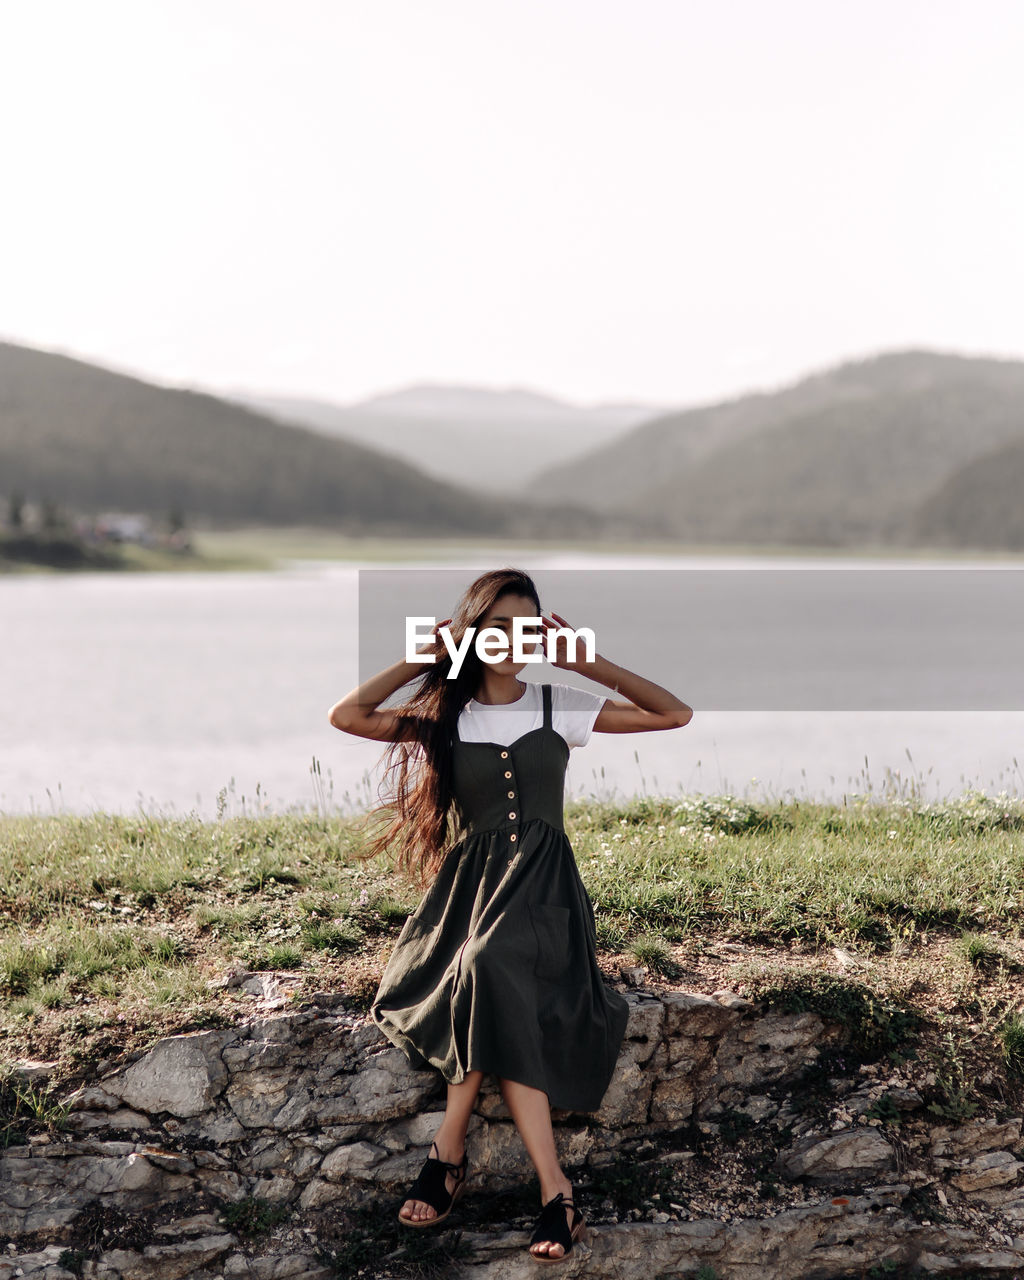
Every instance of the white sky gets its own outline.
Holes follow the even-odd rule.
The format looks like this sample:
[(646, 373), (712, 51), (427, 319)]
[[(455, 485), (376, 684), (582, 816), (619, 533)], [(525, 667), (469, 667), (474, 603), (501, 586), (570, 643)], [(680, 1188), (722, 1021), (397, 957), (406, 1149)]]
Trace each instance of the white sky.
[(0, 336), (181, 385), (291, 392), (348, 401), (422, 380), (531, 388), (585, 402), (620, 398), (681, 405), (780, 384), (830, 363), (900, 346), (1024, 357), (1024, 6), (1015, 0), (218, 0), (7, 0), (0, 10), (0, 134), (2, 145)]

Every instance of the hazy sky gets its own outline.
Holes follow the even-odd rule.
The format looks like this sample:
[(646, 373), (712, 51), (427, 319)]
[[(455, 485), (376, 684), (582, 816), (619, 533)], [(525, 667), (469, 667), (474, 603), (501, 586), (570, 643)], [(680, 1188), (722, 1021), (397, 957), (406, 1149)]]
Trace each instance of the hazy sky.
[(0, 335), (181, 385), (291, 392), (348, 401), (422, 380), (528, 387), (581, 401), (628, 399), (680, 405), (783, 383), (842, 359), (909, 345), (1024, 358), (1024, 4), (1008, 0), (358, 0), (34, 0), (0, 8), (0, 109), (3, 173)]

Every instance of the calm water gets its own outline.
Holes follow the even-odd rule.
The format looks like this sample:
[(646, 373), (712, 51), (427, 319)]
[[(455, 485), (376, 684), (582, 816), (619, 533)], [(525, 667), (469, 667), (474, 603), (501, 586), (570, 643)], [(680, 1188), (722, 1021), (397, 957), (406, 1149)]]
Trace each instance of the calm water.
[[(326, 722), (329, 706), (357, 683), (357, 566), (353, 565), (297, 562), (275, 573), (34, 576), (0, 579), (3, 717), (0, 723), (0, 810), (10, 813), (95, 810), (202, 815), (311, 808), (319, 801), (310, 766), (319, 761), (323, 789), (332, 808), (365, 803), (375, 788), (381, 746), (344, 735)], [(936, 707), (957, 706), (947, 691), (984, 667), (990, 677), (973, 704), (990, 710), (710, 710), (697, 648), (681, 656), (673, 679), (629, 659), (635, 620), (626, 615), (600, 633), (600, 647), (617, 661), (665, 684), (696, 708), (693, 722), (682, 730), (660, 734), (594, 735), (587, 747), (572, 752), (568, 784), (570, 794), (731, 793), (752, 798), (787, 796), (839, 799), (852, 791), (879, 795), (917, 779), (927, 799), (956, 795), (968, 787), (1024, 795), (1024, 711), (1000, 709), (991, 689), (1007, 685), (1006, 707), (1024, 707), (1012, 627), (979, 663), (978, 610), (1005, 608), (1016, 571), (982, 591), (968, 612), (952, 610), (942, 627), (954, 629), (941, 664), (928, 667)], [(532, 570), (695, 568), (742, 569), (823, 565), (821, 561), (611, 558), (547, 555), (514, 558)], [(802, 621), (802, 633), (824, 652), (844, 626), (874, 631), (892, 610), (883, 600), (879, 614), (837, 619), (834, 610)], [(471, 571), (511, 562), (493, 552), (460, 556), (452, 562)], [(758, 601), (756, 576), (743, 574), (750, 617), (769, 610), (770, 600)], [(913, 669), (917, 637), (903, 647), (895, 635), (892, 646)], [(529, 679), (567, 679), (546, 666), (526, 670)], [(723, 635), (723, 651), (732, 654), (736, 638)]]

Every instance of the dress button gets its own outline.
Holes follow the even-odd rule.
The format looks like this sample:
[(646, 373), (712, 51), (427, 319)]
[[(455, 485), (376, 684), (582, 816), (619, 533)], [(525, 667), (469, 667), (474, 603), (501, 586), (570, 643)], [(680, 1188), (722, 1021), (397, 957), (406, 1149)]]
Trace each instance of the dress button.
[(508, 817), (513, 820), (517, 817), (515, 811), (510, 811)]
[(510, 798), (514, 798), (514, 791), (509, 791), (507, 794), (509, 799)]
[(501, 751), (500, 755), (502, 759), (508, 758), (508, 751)]
[(515, 834), (514, 832), (510, 834), (509, 838), (511, 842), (515, 842), (517, 838), (516, 833)]
[(504, 775), (506, 779), (510, 779), (512, 777), (512, 773), (510, 771), (506, 771)]

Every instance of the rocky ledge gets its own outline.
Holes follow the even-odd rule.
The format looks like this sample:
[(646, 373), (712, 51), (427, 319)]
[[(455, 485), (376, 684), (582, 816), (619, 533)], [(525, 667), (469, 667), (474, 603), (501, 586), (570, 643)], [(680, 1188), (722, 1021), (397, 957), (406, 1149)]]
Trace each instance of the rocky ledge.
[[(493, 1078), (486, 1078), (469, 1129), (470, 1182), (449, 1223), (433, 1231), (412, 1232), (393, 1224), (399, 1194), (418, 1171), (442, 1115), (444, 1086), (436, 1071), (415, 1071), (369, 1020), (326, 993), (304, 1011), (274, 1014), (236, 1027), (172, 1036), (66, 1096), (68, 1130), (34, 1135), (0, 1157), (0, 1279), (228, 1280), (424, 1274), (428, 1251), (439, 1275), (495, 1280), (535, 1274), (525, 1246), (538, 1203), (535, 1176)], [(613, 1081), (598, 1113), (553, 1112), (558, 1149), (589, 1222), (589, 1239), (576, 1247), (563, 1272), (618, 1279), (696, 1276), (726, 1280), (831, 1280), (870, 1272), (1010, 1276), (1024, 1269), (1024, 1169), (1020, 1115), (986, 1116), (945, 1124), (926, 1104), (929, 1080), (914, 1064), (865, 1063), (844, 1072), (844, 1029), (812, 1012), (782, 1014), (723, 990), (710, 996), (680, 991), (657, 996), (631, 990), (629, 1025)], [(48, 1064), (25, 1064), (25, 1077), (45, 1080)]]

